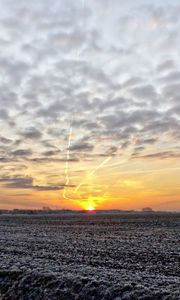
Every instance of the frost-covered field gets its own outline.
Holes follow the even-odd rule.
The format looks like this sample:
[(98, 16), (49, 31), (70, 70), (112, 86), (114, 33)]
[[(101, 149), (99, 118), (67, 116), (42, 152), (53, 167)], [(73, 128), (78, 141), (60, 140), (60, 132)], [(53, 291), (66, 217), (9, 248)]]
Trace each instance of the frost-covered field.
[(138, 299), (167, 300), (180, 299), (180, 214), (120, 214), (118, 215), (71, 215), (57, 216), (0, 216), (0, 299), (38, 299), (61, 299), (65, 300), (78, 299), (117, 299)]

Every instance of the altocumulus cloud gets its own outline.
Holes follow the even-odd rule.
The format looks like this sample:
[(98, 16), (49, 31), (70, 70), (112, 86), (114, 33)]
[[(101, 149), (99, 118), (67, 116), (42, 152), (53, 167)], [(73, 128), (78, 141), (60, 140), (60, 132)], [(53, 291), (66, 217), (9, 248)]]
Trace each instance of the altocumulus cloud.
[[(146, 0), (126, 1), (104, 1), (86, 0), (82, 6), (82, 1), (63, 0), (45, 1), (41, 0), (35, 1), (0, 0), (0, 41), (1, 45), (0, 64), (1, 71), (0, 82), (0, 124), (1, 128), (0, 145), (0, 158), (2, 176), (6, 176), (6, 169), (5, 164), (12, 164), (14, 168), (32, 163), (51, 164), (63, 163), (66, 161), (67, 143), (69, 127), (73, 126), (73, 134), (70, 149), (72, 153), (69, 163), (77, 163), (88, 158), (96, 160), (97, 156), (120, 155), (125, 151), (130, 151), (133, 158), (168, 158), (179, 157), (180, 110), (179, 99), (180, 71), (179, 50), (180, 45), (179, 18), (180, 8), (179, 1)], [(58, 189), (62, 186), (34, 187), (31, 176), (27, 178), (23, 177), (6, 179), (6, 185), (10, 187), (37, 189)], [(155, 149), (162, 148), (165, 139), (169, 141), (168, 148), (160, 152)], [(63, 171), (63, 166), (59, 172), (62, 177)], [(53, 175), (52, 169), (48, 171)]]
[(50, 186), (33, 185), (33, 178), (29, 176), (21, 177), (22, 176), (10, 177), (7, 176), (0, 179), (0, 182), (4, 184), (2, 185), (9, 188), (18, 189), (30, 189), (40, 191), (41, 191), (60, 190), (64, 188), (64, 186), (63, 184), (58, 186)]

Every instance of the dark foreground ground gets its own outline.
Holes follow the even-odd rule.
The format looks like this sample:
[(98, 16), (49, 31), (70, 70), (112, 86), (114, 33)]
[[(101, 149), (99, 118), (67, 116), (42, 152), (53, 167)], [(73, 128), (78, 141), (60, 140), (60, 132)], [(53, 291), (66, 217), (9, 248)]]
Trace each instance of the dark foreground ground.
[(121, 214), (117, 215), (47, 216), (0, 216), (0, 299), (34, 299), (51, 299), (76, 300), (91, 299), (97, 300), (102, 299), (122, 299), (126, 300), (135, 299), (169, 300), (180, 299), (180, 214)]

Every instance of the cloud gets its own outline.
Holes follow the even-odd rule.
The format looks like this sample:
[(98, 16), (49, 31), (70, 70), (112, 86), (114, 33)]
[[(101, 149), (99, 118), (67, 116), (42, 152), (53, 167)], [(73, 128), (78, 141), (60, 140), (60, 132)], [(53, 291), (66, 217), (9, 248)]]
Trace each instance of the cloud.
[(9, 118), (9, 117), (8, 113), (6, 109), (0, 109), (0, 119), (3, 120), (8, 120)]
[(143, 145), (141, 144), (145, 145), (148, 144), (146, 145), (151, 145), (157, 142), (158, 142), (158, 138), (157, 137), (155, 138), (146, 138), (148, 139), (141, 138), (137, 138), (137, 139), (135, 143), (137, 145)]
[(138, 101), (143, 101), (143, 102), (148, 100), (149, 101), (153, 101), (157, 99), (157, 94), (155, 89), (156, 88), (151, 85), (144, 85), (146, 86), (134, 87), (131, 91), (132, 95), (136, 97)]
[[(31, 158), (27, 159), (31, 162), (40, 163), (62, 163), (66, 162), (67, 158), (66, 160), (66, 157), (62, 158), (46, 157), (33, 157), (35, 158)], [(72, 156), (68, 161), (71, 162), (79, 162), (79, 159), (75, 157)]]
[(13, 141), (11, 139), (0, 136), (0, 143), (5, 144), (9, 144)]
[(13, 157), (14, 156), (18, 156), (23, 157), (26, 156), (24, 157), (28, 156), (31, 156), (32, 155), (32, 151), (28, 149), (19, 149), (12, 152)]
[(27, 130), (25, 131), (20, 133), (21, 136), (27, 139), (36, 140), (36, 139), (40, 139), (42, 136), (42, 134), (39, 130), (32, 127), (32, 128), (25, 129)]
[[(84, 6), (80, 1), (53, 0), (53, 6), (50, 0), (26, 1), (0, 0), (0, 41), (2, 50), (0, 56), (0, 124), (1, 128), (0, 145), (0, 165), (8, 165), (16, 169), (22, 163), (34, 170), (35, 165), (44, 173), (59, 176), (59, 169), (64, 170), (67, 152), (67, 142), (70, 125), (73, 132), (71, 141), (69, 162), (78, 169), (89, 161), (95, 166), (98, 157), (111, 156), (116, 160), (121, 155), (127, 156), (132, 154), (133, 159), (152, 159), (163, 158), (170, 159), (174, 157), (179, 160), (178, 150), (180, 134), (179, 88), (180, 80), (179, 43), (180, 37), (179, 30), (180, 22), (178, 1), (168, 2), (168, 6), (161, 0), (156, 2), (139, 0), (135, 1), (105, 1), (84, 1)], [(29, 184), (22, 181), (22, 187)]]
[(10, 188), (18, 188), (16, 189), (20, 188), (25, 189), (31, 187), (32, 187), (33, 181), (33, 179), (32, 178), (27, 176), (28, 177), (4, 177), (0, 179), (1, 182), (5, 184), (3, 185)]
[(44, 156), (45, 156), (49, 157), (50, 155), (50, 157), (56, 155), (61, 151), (59, 150), (48, 150), (50, 151), (46, 151), (41, 154)]
[(81, 151), (92, 151), (94, 147), (95, 146), (87, 142), (82, 142), (84, 143), (79, 142), (79, 144), (77, 141), (77, 143), (71, 146), (70, 145), (70, 149), (69, 147), (70, 151), (78, 151), (76, 152)]
[(178, 158), (180, 157), (180, 153), (179, 152), (167, 151), (162, 151), (164, 152), (151, 153), (153, 154), (140, 155), (140, 156), (135, 153), (134, 155), (133, 153), (133, 158), (138, 158), (147, 159), (145, 158), (154, 159), (154, 158), (157, 159), (155, 158), (162, 159), (174, 158)]
[[(29, 176), (24, 177), (20, 176), (15, 176), (17, 177), (2, 177), (0, 180), (1, 183), (3, 183), (3, 186), (7, 188), (16, 189), (27, 189), (41, 191), (62, 190), (64, 188), (64, 184), (57, 186), (51, 185), (47, 186), (35, 185), (33, 183), (33, 178)], [(71, 184), (70, 187), (72, 187)]]

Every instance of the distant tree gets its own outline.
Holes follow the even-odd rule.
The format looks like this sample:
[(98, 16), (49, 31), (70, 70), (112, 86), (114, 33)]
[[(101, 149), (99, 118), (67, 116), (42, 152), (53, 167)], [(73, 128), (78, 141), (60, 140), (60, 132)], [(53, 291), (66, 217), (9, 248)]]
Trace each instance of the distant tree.
[(150, 207), (146, 207), (141, 210), (144, 212), (153, 212), (153, 209)]
[(45, 206), (44, 205), (43, 210), (47, 211), (51, 210), (51, 208), (47, 206)]

